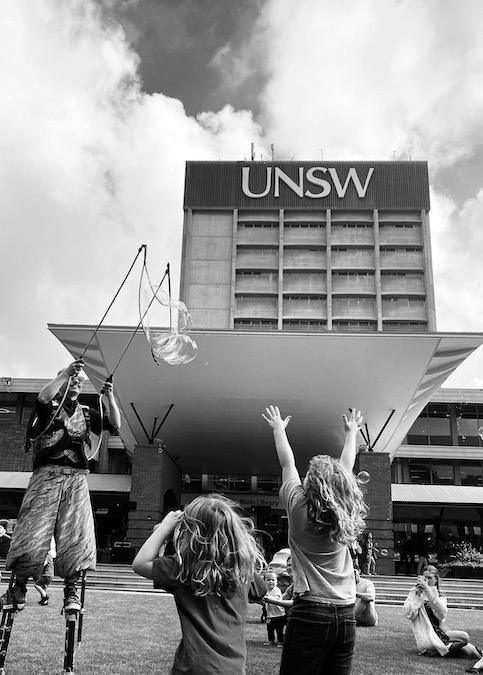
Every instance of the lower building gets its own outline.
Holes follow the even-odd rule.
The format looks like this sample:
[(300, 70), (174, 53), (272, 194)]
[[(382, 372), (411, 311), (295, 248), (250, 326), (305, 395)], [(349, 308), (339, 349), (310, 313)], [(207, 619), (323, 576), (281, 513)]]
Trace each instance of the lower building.
[[(226, 378), (214, 383), (209, 398), (198, 392), (195, 402), (188, 394), (195, 366), (184, 370), (167, 366), (162, 372), (163, 385), (173, 397), (171, 377), (177, 381), (177, 398), (162, 400), (153, 396), (143, 370), (127, 396), (121, 379), (119, 397), (123, 414), (124, 436), (104, 439), (88, 478), (97, 529), (100, 562), (128, 562), (163, 514), (187, 503), (199, 493), (221, 492), (237, 501), (254, 519), (268, 556), (286, 544), (287, 521), (279, 500), (280, 475), (271, 438), (260, 415), (264, 405), (278, 402), (284, 411), (300, 421), (288, 431), (302, 473), (307, 459), (321, 447), (335, 455), (340, 444), (340, 412), (348, 402), (335, 385), (329, 393), (336, 402), (317, 400), (318, 392), (304, 370), (305, 398), (300, 403), (297, 376), (288, 369), (293, 383), (289, 392), (284, 382), (276, 382), (282, 393), (277, 401), (267, 398), (267, 393), (242, 369), (236, 384), (226, 363), (219, 368)], [(388, 556), (379, 559), (378, 573), (393, 573), (399, 562), (409, 536), (424, 538), (432, 553), (443, 557), (450, 542), (466, 539), (481, 547), (483, 500), (483, 463), (482, 457), (483, 393), (478, 390), (435, 389), (428, 402), (421, 405), (421, 397), (432, 372), (441, 372), (441, 363), (448, 363), (450, 350), (444, 341), (432, 346), (421, 391), (417, 390), (403, 402), (396, 372), (403, 370), (401, 381), (412, 377), (397, 361), (390, 372), (391, 357), (367, 380), (368, 394), (363, 391), (361, 380), (353, 377), (354, 399), (362, 400), (367, 423), (363, 426), (356, 471), (366, 471), (371, 478), (363, 487), (371, 509), (367, 523), (378, 548), (388, 550)], [(0, 516), (13, 526), (31, 471), (31, 456), (24, 451), (26, 424), (37, 394), (46, 380), (0, 378), (0, 443), (3, 451), (0, 469)], [(96, 388), (90, 384), (84, 387), (83, 402), (97, 406)], [(218, 413), (218, 421), (208, 437), (204, 419), (212, 414), (211, 405)], [(390, 385), (376, 396), (374, 386), (382, 371)], [(367, 365), (375, 367), (360, 336), (352, 339), (365, 351)], [(341, 361), (361, 358), (350, 350), (339, 353)], [(250, 403), (239, 396), (238, 386), (251, 391)], [(399, 391), (399, 409), (392, 405), (391, 392)], [(232, 395), (216, 396), (217, 389), (225, 387)], [(194, 361), (198, 370), (206, 368), (204, 360)], [(233, 439), (233, 428), (242, 441), (238, 446)], [(5, 555), (8, 543), (3, 542), (0, 555)], [(306, 403), (313, 396), (316, 400), (315, 408)], [(384, 352), (384, 345), (378, 341), (378, 353)], [(376, 415), (386, 397), (386, 407)], [(126, 420), (126, 409), (131, 408), (131, 417)], [(337, 359), (334, 350), (326, 358)], [(346, 389), (349, 382), (343, 381), (340, 388)], [(187, 390), (180, 387), (185, 378)], [(155, 371), (153, 377), (160, 379), (160, 373)], [(418, 405), (418, 413), (409, 414)], [(375, 402), (369, 403), (370, 391)]]

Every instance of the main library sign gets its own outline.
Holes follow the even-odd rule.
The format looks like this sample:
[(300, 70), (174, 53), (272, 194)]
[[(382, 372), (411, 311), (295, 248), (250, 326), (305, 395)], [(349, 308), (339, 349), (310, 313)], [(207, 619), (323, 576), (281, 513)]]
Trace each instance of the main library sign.
[(254, 209), (267, 208), (312, 209), (330, 208), (335, 209), (429, 209), (429, 184), (427, 162), (343, 162), (321, 163), (299, 162), (260, 162), (187, 162), (184, 205), (185, 209)]

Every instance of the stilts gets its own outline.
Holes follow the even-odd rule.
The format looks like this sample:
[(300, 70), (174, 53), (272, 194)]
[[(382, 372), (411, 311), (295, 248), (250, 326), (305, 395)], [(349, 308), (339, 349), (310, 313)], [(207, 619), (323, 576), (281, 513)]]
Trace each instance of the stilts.
[(82, 638), (83, 619), (84, 611), (86, 573), (84, 570), (81, 574), (81, 591), (80, 598), (81, 610), (70, 610), (65, 612), (66, 623), (65, 638), (64, 673), (70, 673), (74, 672), (74, 660), (77, 649), (80, 645)]
[[(15, 607), (8, 609), (2, 609), (2, 614), (0, 622), (0, 675), (5, 675), (5, 669), (4, 667), (12, 629), (15, 615), (17, 611)], [(12, 589), (15, 582), (15, 575), (12, 570), (8, 589), (10, 592), (10, 597), (12, 597)]]

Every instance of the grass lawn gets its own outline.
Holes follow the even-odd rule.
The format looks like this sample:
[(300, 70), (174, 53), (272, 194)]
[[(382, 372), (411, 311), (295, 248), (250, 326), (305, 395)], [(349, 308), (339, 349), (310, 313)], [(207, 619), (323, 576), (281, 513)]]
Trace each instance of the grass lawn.
[[(175, 650), (180, 638), (180, 628), (173, 600), (169, 595), (128, 594), (87, 590), (83, 640), (76, 656), (75, 671), (79, 675), (169, 675)], [(402, 614), (402, 608), (380, 606), (378, 610), (380, 619), (378, 628), (358, 628), (356, 654), (353, 667), (353, 675), (385, 675), (410, 673), (417, 675), (446, 675), (464, 672), (473, 660), (418, 657), (410, 625)], [(16, 615), (5, 667), (6, 675), (52, 675), (63, 673), (63, 649), (65, 620), (60, 614), (61, 602), (61, 589), (53, 588), (50, 594), (50, 604), (46, 607), (37, 606), (38, 594), (30, 586), (25, 610)], [(260, 607), (253, 605), (250, 609), (246, 632), (248, 652), (247, 675), (277, 675), (282, 650), (263, 646), (266, 636), (266, 626), (259, 621)], [(483, 612), (468, 610), (450, 610), (449, 626), (468, 631), (474, 644), (483, 646)]]

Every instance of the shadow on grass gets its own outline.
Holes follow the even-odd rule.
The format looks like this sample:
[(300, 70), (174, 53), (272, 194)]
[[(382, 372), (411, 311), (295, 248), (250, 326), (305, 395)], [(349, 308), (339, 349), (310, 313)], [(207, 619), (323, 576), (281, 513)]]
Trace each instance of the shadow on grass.
[[(179, 623), (173, 599), (169, 595), (110, 592), (87, 590), (83, 640), (76, 656), (75, 671), (79, 675), (169, 675), (175, 651), (181, 636)], [(473, 660), (418, 657), (410, 625), (402, 614), (402, 607), (378, 607), (380, 622), (377, 628), (358, 628), (356, 651), (353, 666), (353, 675), (401, 675), (407, 673), (418, 675), (452, 675), (465, 672), (465, 668), (472, 664)], [(25, 610), (16, 615), (5, 669), (6, 675), (53, 675), (63, 672), (64, 619), (60, 614), (62, 589), (52, 589), (48, 607), (37, 606), (38, 595), (30, 586)], [(246, 628), (247, 648), (247, 675), (277, 675), (282, 649), (262, 646), (267, 639), (266, 625), (260, 622), (260, 607), (254, 604), (250, 609)], [(449, 626), (468, 631), (474, 644), (483, 645), (483, 615), (480, 611), (464, 610), (450, 610), (448, 622)]]

